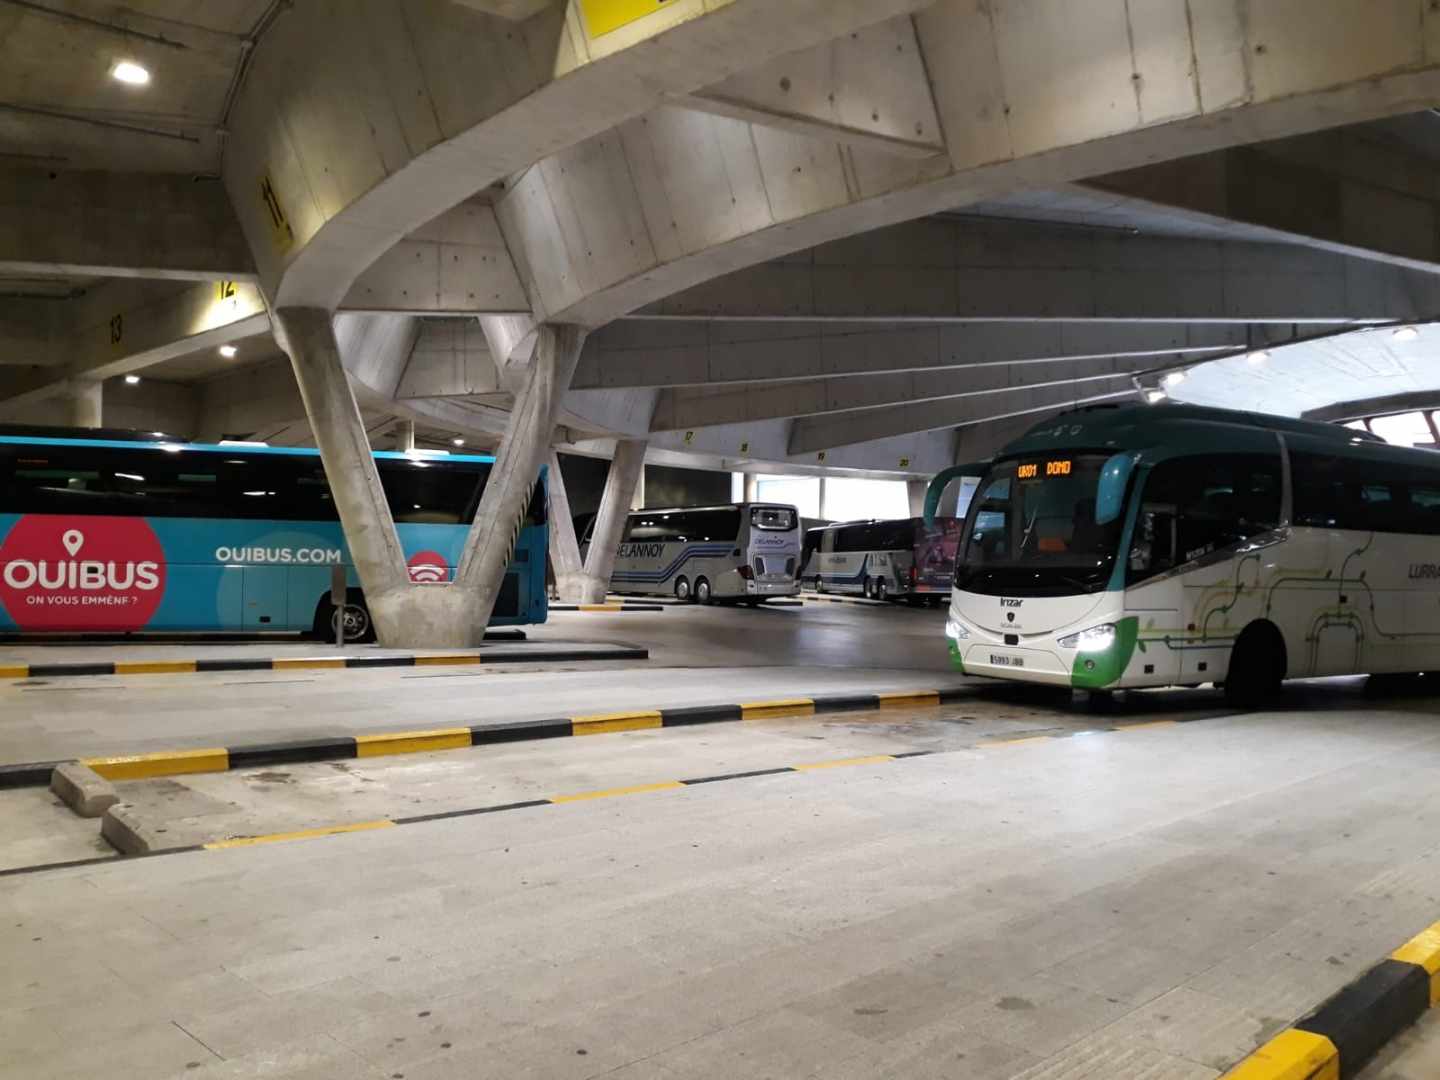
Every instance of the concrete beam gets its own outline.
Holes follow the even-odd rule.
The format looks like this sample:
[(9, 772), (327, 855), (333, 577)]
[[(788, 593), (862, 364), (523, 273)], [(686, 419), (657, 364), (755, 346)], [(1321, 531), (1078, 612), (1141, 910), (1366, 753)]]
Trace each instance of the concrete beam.
[[(1339, 253), (1377, 259), (1433, 273), (1440, 268), (1440, 185), (1435, 178), (1435, 160), (1418, 154), (1389, 134), (1393, 128), (1385, 124), (1348, 127), (1245, 147), (1239, 147), (1094, 178), (1081, 187), (1120, 196), (1204, 222), (1239, 222), (1265, 230), (1275, 237)], [(1409, 122), (1440, 127), (1440, 120), (1428, 112)]]
[(800, 52), (789, 54), (743, 72), (681, 99), (679, 103), (692, 109), (788, 131), (914, 158), (932, 157), (945, 151), (940, 125), (912, 19), (906, 16), (884, 22)]
[(1137, 396), (1128, 374), (1071, 386), (1065, 385), (1043, 388), (1024, 388), (966, 398), (953, 398), (872, 409), (855, 410), (795, 420), (792, 425), (788, 446), (790, 454), (806, 454), (900, 435), (953, 428), (979, 421), (990, 421), (1051, 411), (1055, 409), (1106, 400), (1133, 399)]
[(0, 275), (63, 274), (82, 277), (115, 276), (201, 280), (254, 281), (254, 263), (223, 186), (214, 181), (196, 181), (185, 175), (0, 169)]
[(530, 307), (489, 203), (471, 199), (443, 213), (396, 244), (364, 272), (350, 288), (340, 306), (340, 310), (373, 313), (458, 314), (529, 312)]
[(257, 286), (247, 282), (213, 282), (176, 287), (165, 283), (121, 279), (91, 291), (64, 311), (68, 332), (47, 341), (44, 352), (51, 376), (4, 400), (6, 412), (66, 391), (75, 379), (97, 381), (132, 373), (201, 349), (215, 347), (269, 330), (270, 322)]
[(652, 430), (682, 430), (725, 424), (836, 413), (855, 414), (886, 406), (943, 400), (947, 403), (967, 402), (983, 408), (1015, 391), (1040, 391), (1069, 387), (1078, 395), (1087, 395), (1090, 387), (1114, 385), (1117, 376), (1133, 376), (1154, 366), (1147, 358), (1104, 358), (1088, 360), (1071, 360), (1039, 365), (1005, 365), (978, 369), (917, 374), (905, 373), (823, 379), (777, 385), (743, 384), (722, 388), (694, 388), (662, 390), (652, 420)]
[(678, 293), (645, 308), (645, 314), (692, 317), (851, 319), (1149, 320), (1207, 322), (1337, 322), (1418, 318), (1440, 310), (1440, 276), (1297, 246), (1127, 235), (1111, 231), (933, 217), (854, 236), (730, 274)]
[(1106, 357), (1178, 357), (1267, 345), (1286, 336), (1289, 330), (1272, 324), (1214, 323), (1209, 324), (1052, 321), (1020, 322), (926, 321), (870, 323), (818, 322), (800, 319), (771, 321), (646, 319), (641, 317), (613, 323), (590, 337), (572, 386), (577, 389), (650, 388), (802, 381), (838, 376), (937, 371)]

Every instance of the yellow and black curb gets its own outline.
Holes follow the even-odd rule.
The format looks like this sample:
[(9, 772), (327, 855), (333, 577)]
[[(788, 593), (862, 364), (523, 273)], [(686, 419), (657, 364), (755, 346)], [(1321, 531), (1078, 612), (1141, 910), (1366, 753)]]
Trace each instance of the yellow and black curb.
[[(896, 707), (927, 707), (961, 699), (970, 692), (962, 689), (929, 689), (888, 693), (819, 696), (666, 709), (644, 710), (423, 730), (373, 733), (254, 744), (234, 747), (205, 747), (133, 755), (83, 758), (79, 761), (107, 780), (121, 781), (279, 765), (458, 749), (495, 744), (617, 732)], [(49, 785), (52, 770), (64, 762), (48, 761), (0, 766), (0, 789)]]
[(608, 601), (603, 603), (577, 604), (557, 604), (553, 603), (548, 606), (548, 611), (557, 612), (606, 613), (631, 612), (652, 612), (663, 611), (665, 607), (670, 605), (652, 602), (618, 602)]
[(1292, 1027), (1281, 1032), (1224, 1075), (1223, 1080), (1346, 1080), (1357, 1075), (1383, 1046), (1440, 1001), (1440, 922), (1420, 933), (1319, 1006)]
[(385, 668), (626, 660), (647, 660), (650, 654), (646, 648), (627, 646), (598, 650), (583, 650), (537, 646), (523, 651), (442, 653), (366, 656), (325, 656), (270, 658), (223, 658), (29, 664), (0, 664), (0, 680), (89, 676), (132, 676), (137, 675)]

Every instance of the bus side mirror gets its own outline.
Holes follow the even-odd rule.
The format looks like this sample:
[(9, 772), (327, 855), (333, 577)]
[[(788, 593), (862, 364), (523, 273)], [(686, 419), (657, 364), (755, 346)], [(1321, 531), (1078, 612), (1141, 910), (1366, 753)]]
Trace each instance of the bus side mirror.
[(931, 481), (927, 489), (923, 511), (923, 520), (926, 528), (932, 528), (944, 493), (950, 484), (959, 479), (966, 477), (982, 477), (987, 469), (990, 462), (981, 462), (951, 467), (941, 472)]
[(1126, 489), (1136, 462), (1134, 453), (1124, 452), (1113, 456), (1107, 460), (1101, 470), (1098, 485), (1095, 516), (1096, 523), (1100, 525), (1108, 524), (1118, 519), (1123, 512)]

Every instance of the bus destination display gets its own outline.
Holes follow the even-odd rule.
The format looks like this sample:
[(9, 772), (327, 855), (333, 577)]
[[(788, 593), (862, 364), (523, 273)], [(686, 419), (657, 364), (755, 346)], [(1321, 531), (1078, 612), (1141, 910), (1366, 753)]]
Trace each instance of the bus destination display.
[(1072, 472), (1073, 464), (1072, 459), (1056, 459), (1043, 462), (1032, 462), (1019, 464), (1017, 471), (1017, 478), (1022, 481), (1039, 479), (1045, 477), (1069, 476)]

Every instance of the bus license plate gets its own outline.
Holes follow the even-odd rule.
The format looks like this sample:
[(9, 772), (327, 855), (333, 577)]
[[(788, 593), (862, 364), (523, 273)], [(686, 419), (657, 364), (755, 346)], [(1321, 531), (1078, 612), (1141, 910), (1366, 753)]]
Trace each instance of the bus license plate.
[(992, 665), (1020, 668), (1024, 667), (1024, 659), (1021, 657), (1015, 657), (998, 654), (990, 654), (990, 661)]

